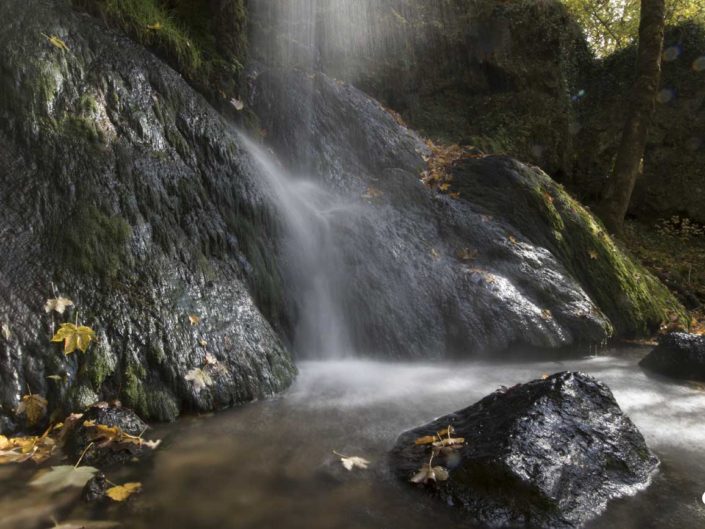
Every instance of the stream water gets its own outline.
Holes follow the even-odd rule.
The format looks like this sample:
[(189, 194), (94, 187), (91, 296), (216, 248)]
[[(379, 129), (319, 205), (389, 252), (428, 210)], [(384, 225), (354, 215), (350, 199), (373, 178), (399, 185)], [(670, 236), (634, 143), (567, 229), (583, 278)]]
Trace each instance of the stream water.
[[(385, 456), (400, 432), (472, 403), (502, 385), (511, 385), (562, 370), (581, 370), (592, 374), (609, 385), (622, 408), (635, 422), (662, 463), (651, 487), (639, 494), (610, 503), (605, 513), (587, 527), (630, 529), (656, 528), (693, 529), (705, 526), (705, 506), (701, 498), (705, 490), (705, 423), (705, 395), (701, 388), (649, 378), (636, 364), (645, 350), (630, 350), (608, 355), (563, 361), (442, 364), (401, 364), (356, 360), (301, 363), (301, 374), (292, 388), (279, 398), (252, 404), (217, 415), (186, 418), (172, 425), (158, 426), (147, 434), (165, 440), (149, 462), (132, 464), (109, 475), (112, 480), (140, 479), (145, 490), (124, 508), (113, 505), (104, 511), (88, 512), (83, 504), (67, 513), (61, 506), (69, 503), (71, 492), (44, 498), (27, 492), (25, 468), (0, 467), (0, 529), (22, 529), (20, 514), (27, 508), (36, 515), (79, 518), (90, 516), (119, 520), (129, 529), (227, 529), (231, 528), (342, 529), (419, 528), (468, 526), (459, 510), (439, 505), (437, 501), (390, 476)], [(369, 471), (344, 471), (332, 451), (363, 456), (373, 461)]]

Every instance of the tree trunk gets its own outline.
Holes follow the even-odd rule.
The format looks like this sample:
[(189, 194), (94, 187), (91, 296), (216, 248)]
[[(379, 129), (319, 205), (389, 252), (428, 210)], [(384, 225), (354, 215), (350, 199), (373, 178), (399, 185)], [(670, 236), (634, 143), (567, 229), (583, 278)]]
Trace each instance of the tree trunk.
[(665, 19), (665, 0), (641, 0), (641, 8), (636, 78), (631, 94), (627, 119), (623, 132), (612, 176), (608, 181), (597, 211), (609, 231), (618, 235), (622, 233), (624, 221), (629, 205), (636, 180), (640, 172), (649, 126), (654, 110), (656, 97), (660, 81)]

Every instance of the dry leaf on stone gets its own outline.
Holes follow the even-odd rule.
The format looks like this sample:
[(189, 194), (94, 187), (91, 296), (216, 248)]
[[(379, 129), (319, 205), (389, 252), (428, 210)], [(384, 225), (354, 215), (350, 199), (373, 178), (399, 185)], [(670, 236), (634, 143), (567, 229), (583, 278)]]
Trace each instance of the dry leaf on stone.
[(107, 496), (113, 500), (118, 502), (122, 502), (129, 498), (133, 494), (141, 490), (142, 484), (138, 482), (130, 482), (122, 485), (118, 485), (110, 488), (106, 491)]
[(444, 467), (438, 466), (432, 467), (430, 463), (425, 463), (419, 470), (410, 480), (411, 482), (425, 484), (431, 481), (437, 482), (440, 481), (446, 481), (449, 477), (448, 471)]
[(433, 443), (433, 447), (446, 447), (460, 445), (464, 444), (465, 440), (464, 438), (453, 438), (447, 437), (449, 438), (444, 438), (437, 441)]
[(9, 341), (12, 335), (9, 325), (10, 324), (4, 323), (3, 322), (1, 326), (0, 324), (0, 331), (2, 335), (6, 341)]
[(62, 39), (55, 35), (50, 36), (42, 33), (43, 36), (48, 40), (50, 44), (59, 49), (63, 51), (69, 51), (69, 49), (65, 42)]
[(63, 323), (51, 340), (53, 342), (64, 342), (64, 353), (67, 355), (72, 353), (77, 349), (84, 353), (89, 346), (91, 341), (95, 339), (96, 334), (90, 327), (84, 326), (80, 326), (70, 323)]
[(415, 441), (415, 445), (425, 445), (432, 444), (438, 440), (438, 436), (432, 435), (428, 435), (416, 439)]
[(201, 391), (207, 387), (213, 384), (213, 380), (207, 372), (200, 368), (193, 368), (185, 375), (184, 380), (192, 382), (197, 392)]
[(42, 395), (33, 394), (23, 396), (21, 401), (17, 408), (16, 413), (18, 415), (25, 415), (29, 424), (32, 425), (36, 425), (46, 413), (48, 402)]
[(52, 467), (50, 471), (38, 474), (33, 481), (29, 484), (33, 486), (43, 488), (50, 492), (58, 491), (70, 487), (76, 487), (81, 488), (98, 472), (97, 468), (86, 466), (61, 465)]
[(155, 449), (159, 446), (162, 440), (146, 440), (141, 437), (132, 435), (125, 432), (117, 426), (110, 426), (98, 424), (94, 421), (84, 421), (83, 426), (91, 431), (91, 440), (95, 443), (98, 448), (102, 448), (111, 447), (119, 449), (133, 450), (144, 447)]
[(46, 313), (56, 312), (62, 315), (68, 307), (74, 306), (74, 302), (67, 298), (61, 297), (56, 298), (48, 299), (45, 304), (44, 309)]
[(189, 315), (188, 317), (189, 321), (192, 326), (197, 326), (201, 321), (201, 317), (200, 317), (196, 315)]
[(244, 102), (239, 99), (235, 98), (231, 98), (230, 100), (230, 104), (238, 111), (242, 111), (244, 108)]

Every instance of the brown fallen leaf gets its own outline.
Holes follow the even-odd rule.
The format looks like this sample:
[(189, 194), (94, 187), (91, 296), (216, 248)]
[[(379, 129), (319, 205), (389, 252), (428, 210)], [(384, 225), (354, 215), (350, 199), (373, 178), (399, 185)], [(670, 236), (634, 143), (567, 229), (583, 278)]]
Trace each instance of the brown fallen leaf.
[(200, 317), (196, 315), (189, 315), (188, 318), (192, 326), (198, 326), (201, 321), (201, 317)]
[(446, 447), (450, 446), (461, 445), (465, 443), (465, 438), (454, 438), (448, 437), (437, 441), (433, 443), (433, 447)]
[(141, 437), (128, 434), (118, 427), (98, 424), (94, 421), (84, 421), (83, 426), (92, 431), (91, 436), (91, 440), (99, 448), (114, 447), (112, 448), (132, 450), (144, 447), (155, 449), (159, 446), (162, 440), (146, 440)]
[(27, 418), (27, 422), (31, 425), (36, 425), (46, 413), (48, 402), (45, 398), (37, 394), (31, 394), (23, 396), (21, 401), (17, 408), (16, 413), (18, 415), (25, 415)]
[(428, 435), (416, 439), (415, 441), (415, 445), (425, 445), (432, 444), (437, 441), (438, 441), (439, 437), (434, 435)]

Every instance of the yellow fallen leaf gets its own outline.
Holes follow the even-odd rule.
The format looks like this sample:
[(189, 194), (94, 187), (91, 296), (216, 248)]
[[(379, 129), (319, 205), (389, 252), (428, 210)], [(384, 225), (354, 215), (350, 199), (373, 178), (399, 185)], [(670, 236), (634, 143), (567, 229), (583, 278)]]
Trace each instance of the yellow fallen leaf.
[(141, 482), (130, 482), (122, 485), (118, 485), (110, 488), (106, 491), (107, 496), (115, 501), (120, 502), (124, 501), (130, 497), (133, 494), (141, 490), (142, 486)]
[(433, 435), (428, 435), (416, 439), (415, 441), (415, 445), (425, 445), (432, 444), (438, 440), (438, 437)]
[(598, 253), (594, 250), (590, 250), (588, 253), (590, 258), (593, 260), (597, 260), (598, 258)]
[(50, 44), (59, 49), (63, 51), (69, 51), (69, 49), (65, 42), (62, 39), (55, 35), (50, 36), (42, 33), (43, 36), (46, 37)]
[(188, 318), (192, 326), (195, 326), (199, 324), (202, 318), (196, 315), (189, 315)]
[(154, 31), (158, 31), (162, 29), (162, 25), (161, 22), (155, 22), (155, 23), (147, 25), (146, 28)]
[(62, 323), (60, 328), (52, 338), (51, 342), (64, 342), (64, 352), (67, 356), (72, 353), (77, 349), (82, 352), (86, 351), (92, 340), (94, 340), (96, 335), (94, 330), (86, 326), (80, 326), (70, 323)]

